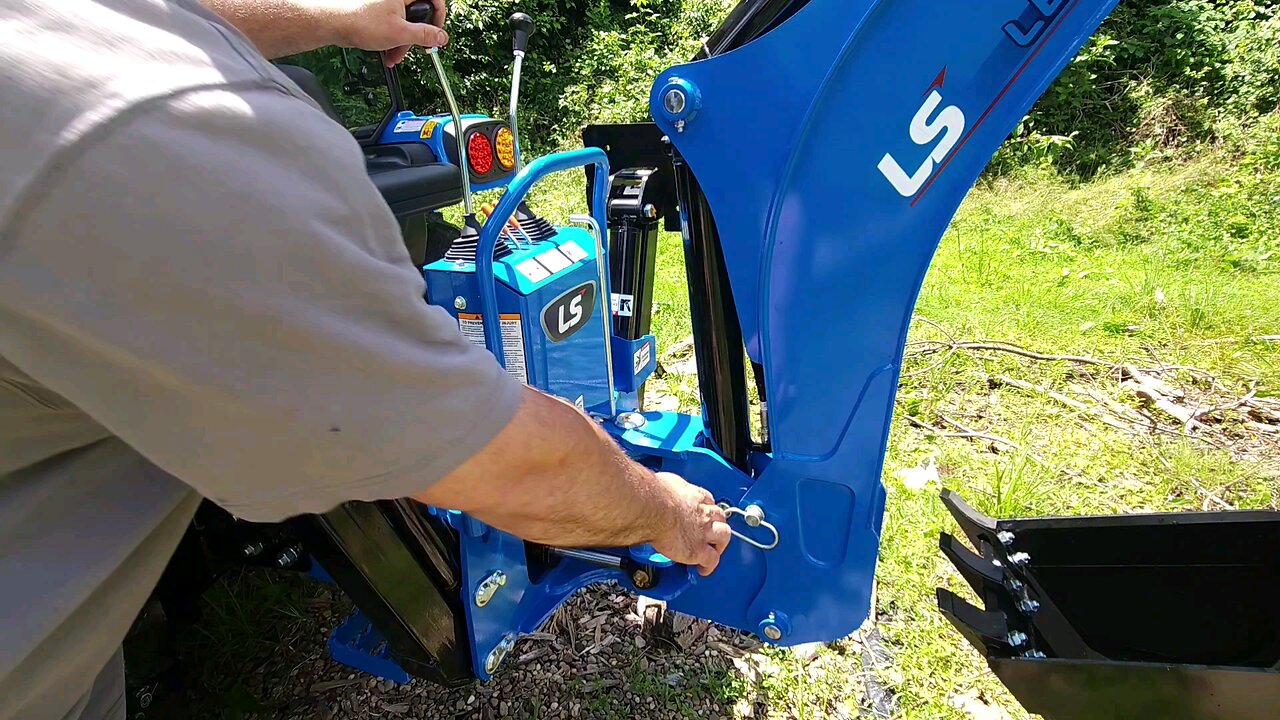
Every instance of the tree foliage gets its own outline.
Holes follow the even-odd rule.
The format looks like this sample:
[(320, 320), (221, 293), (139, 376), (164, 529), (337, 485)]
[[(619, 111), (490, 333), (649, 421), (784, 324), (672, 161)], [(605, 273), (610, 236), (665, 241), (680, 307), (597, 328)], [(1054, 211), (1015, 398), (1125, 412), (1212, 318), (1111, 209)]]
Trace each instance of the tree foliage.
[[(1196, 144), (1229, 140), (1237, 128), (1276, 110), (1280, 97), (1280, 0), (1124, 0), (1018, 127), (994, 160), (993, 173), (1046, 164), (1082, 177), (1177, 153)], [(647, 97), (653, 78), (665, 68), (688, 60), (732, 6), (735, 0), (456, 0), (451, 3), (451, 44), (442, 55), (463, 111), (506, 116), (511, 67), (511, 35), (507, 19), (516, 9), (531, 14), (537, 24), (524, 66), (521, 107), (522, 139), (531, 151), (542, 152), (574, 142), (581, 127), (590, 122), (622, 122), (648, 119)], [(417, 51), (406, 60), (401, 75), (409, 108), (437, 113), (446, 107), (428, 56)], [(350, 72), (340, 51), (328, 48), (305, 61), (329, 87), (337, 87)], [(343, 114), (367, 122), (378, 118), (358, 96), (334, 98)], [(374, 91), (379, 108), (385, 97)]]

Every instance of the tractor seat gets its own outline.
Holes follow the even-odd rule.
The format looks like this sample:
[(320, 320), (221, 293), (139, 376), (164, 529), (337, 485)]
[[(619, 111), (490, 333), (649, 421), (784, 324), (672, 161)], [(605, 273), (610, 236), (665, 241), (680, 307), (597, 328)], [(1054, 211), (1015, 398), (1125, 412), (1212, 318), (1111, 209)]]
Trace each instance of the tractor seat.
[[(462, 183), (459, 169), (456, 165), (438, 162), (426, 145), (417, 143), (364, 146), (367, 173), (397, 218), (403, 223), (412, 217), (455, 204), (462, 201)], [(299, 66), (278, 64), (278, 68), (305, 93), (312, 98), (329, 117), (339, 123), (343, 122), (322, 85), (310, 71)]]

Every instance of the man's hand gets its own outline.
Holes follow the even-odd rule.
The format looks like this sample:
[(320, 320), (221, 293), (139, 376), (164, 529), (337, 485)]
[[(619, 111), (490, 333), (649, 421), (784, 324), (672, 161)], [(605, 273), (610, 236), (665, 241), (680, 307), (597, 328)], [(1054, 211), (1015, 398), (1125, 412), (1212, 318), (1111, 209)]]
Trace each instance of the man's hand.
[(415, 0), (335, 0), (340, 5), (347, 5), (346, 12), (339, 18), (341, 39), (335, 44), (367, 50), (386, 51), (387, 66), (393, 66), (401, 62), (413, 46), (439, 47), (448, 43), (448, 34), (442, 29), (447, 12), (444, 0), (431, 0), (435, 10), (434, 24), (410, 23), (405, 20), (405, 7)]
[(249, 38), (267, 58), (283, 57), (328, 45), (336, 45), (374, 51), (387, 51), (387, 61), (391, 66), (401, 61), (412, 46), (440, 47), (447, 43), (449, 35), (442, 29), (446, 14), (446, 0), (430, 0), (435, 9), (434, 24), (409, 23), (405, 18), (405, 7), (414, 0), (202, 0), (206, 6), (234, 25)]
[(657, 473), (657, 478), (668, 490), (676, 503), (672, 517), (674, 523), (669, 532), (652, 543), (655, 549), (673, 561), (697, 567), (701, 575), (708, 575), (717, 567), (721, 555), (729, 543), (731, 536), (725, 513), (715, 502), (713, 497), (707, 490), (689, 483), (679, 476), (669, 473)]

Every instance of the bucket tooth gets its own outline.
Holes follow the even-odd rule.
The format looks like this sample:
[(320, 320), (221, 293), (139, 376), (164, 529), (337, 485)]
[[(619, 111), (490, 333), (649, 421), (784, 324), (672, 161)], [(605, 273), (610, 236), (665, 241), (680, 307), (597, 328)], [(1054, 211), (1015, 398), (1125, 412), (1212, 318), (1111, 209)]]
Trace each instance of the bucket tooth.
[(948, 533), (942, 533), (939, 545), (942, 552), (953, 564), (972, 589), (981, 597), (985, 597), (992, 586), (999, 588), (1004, 588), (1004, 570), (987, 559), (976, 554), (956, 538)]
[(1009, 656), (1012, 641), (1016, 640), (1019, 647), (1028, 641), (1026, 635), (1011, 629), (1004, 613), (997, 611), (984, 611), (974, 606), (947, 589), (937, 588), (937, 603), (941, 612), (973, 646), (986, 657), (997, 656)]
[(997, 521), (977, 511), (968, 504), (956, 493), (950, 490), (944, 490), (941, 494), (942, 501), (974, 548), (981, 552), (984, 544), (994, 546), (999, 544), (996, 540), (997, 528)]

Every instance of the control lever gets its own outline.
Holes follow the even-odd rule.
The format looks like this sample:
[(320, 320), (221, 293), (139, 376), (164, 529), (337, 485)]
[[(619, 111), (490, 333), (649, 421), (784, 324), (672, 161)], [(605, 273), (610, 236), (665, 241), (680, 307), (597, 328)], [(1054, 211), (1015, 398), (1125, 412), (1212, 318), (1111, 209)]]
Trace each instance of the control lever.
[[(512, 132), (515, 164), (514, 168), (517, 173), (523, 168), (522, 156), (518, 130), (518, 103), (521, 83), (522, 63), (526, 53), (529, 38), (537, 29), (531, 17), (523, 12), (516, 12), (510, 17), (509, 22), (513, 32), (513, 70), (509, 109), (509, 124)], [(555, 228), (547, 221), (535, 215), (523, 200), (517, 208), (514, 217), (524, 234), (535, 242), (548, 239), (555, 235)]]
[[(439, 55), (439, 48), (426, 48), (444, 93), (453, 121), (456, 150), (463, 192), (464, 218), (462, 233), (451, 246), (445, 257), (452, 260), (474, 260), (479, 238), (480, 226), (473, 205), (473, 198), (468, 168), (467, 152), (460, 112)], [(435, 9), (431, 2), (421, 0), (407, 5), (405, 12), (408, 22), (429, 23), (435, 18)], [(400, 88), (397, 79), (396, 92)]]
[(509, 123), (511, 127), (515, 150), (515, 171), (519, 172), (523, 167), (520, 149), (517, 115), (521, 81), (522, 63), (525, 56), (529, 37), (536, 29), (531, 17), (525, 13), (517, 12), (511, 16), (509, 21), (513, 32), (513, 73), (509, 107)]
[[(403, 93), (397, 69), (393, 67), (388, 67), (386, 52), (379, 52), (379, 58), (383, 67), (384, 75), (391, 102), (391, 115), (404, 109)], [(415, 2), (406, 7), (405, 14), (407, 21), (412, 23), (431, 24), (435, 17), (435, 8), (431, 2), (423, 0), (424, 1)]]

